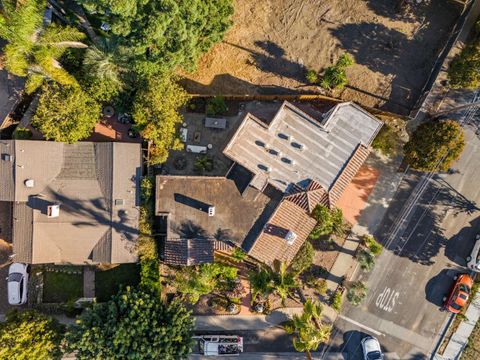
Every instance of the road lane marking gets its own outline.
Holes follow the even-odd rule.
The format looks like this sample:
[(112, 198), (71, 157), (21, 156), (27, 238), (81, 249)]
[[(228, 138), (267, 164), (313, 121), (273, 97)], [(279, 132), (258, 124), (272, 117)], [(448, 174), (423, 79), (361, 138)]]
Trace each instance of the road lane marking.
[(384, 336), (384, 334), (374, 329), (360, 323), (354, 320), (344, 316), (343, 315), (339, 315), (338, 317), (357, 326), (366, 330), (378, 336)]
[(388, 312), (392, 312), (398, 300), (399, 294), (399, 292), (394, 289), (388, 288), (390, 287), (385, 287), (383, 291), (377, 296), (375, 303), (376, 306), (381, 309)]

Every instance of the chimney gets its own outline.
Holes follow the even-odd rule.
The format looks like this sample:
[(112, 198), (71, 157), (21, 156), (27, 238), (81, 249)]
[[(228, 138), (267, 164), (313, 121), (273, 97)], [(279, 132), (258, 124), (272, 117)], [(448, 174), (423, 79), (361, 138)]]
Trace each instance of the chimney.
[(208, 209), (208, 215), (209, 217), (213, 217), (215, 214), (215, 206), (209, 206)]

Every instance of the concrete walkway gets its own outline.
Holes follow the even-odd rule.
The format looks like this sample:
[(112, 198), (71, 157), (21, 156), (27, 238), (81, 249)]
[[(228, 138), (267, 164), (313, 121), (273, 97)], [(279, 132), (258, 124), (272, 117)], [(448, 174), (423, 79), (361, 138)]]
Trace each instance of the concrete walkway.
[(263, 330), (277, 326), (282, 323), (289, 320), (294, 314), (300, 314), (304, 311), (302, 307), (296, 308), (282, 308), (274, 311), (269, 315), (223, 315), (201, 316), (195, 316), (195, 330), (215, 331), (234, 330)]
[(480, 290), (476, 295), (474, 299), (471, 303), (466, 312), (466, 320), (462, 321), (456, 331), (452, 336), (442, 356), (438, 356), (435, 358), (450, 359), (459, 359), (468, 342), (468, 339), (474, 328), (477, 322), (480, 317)]

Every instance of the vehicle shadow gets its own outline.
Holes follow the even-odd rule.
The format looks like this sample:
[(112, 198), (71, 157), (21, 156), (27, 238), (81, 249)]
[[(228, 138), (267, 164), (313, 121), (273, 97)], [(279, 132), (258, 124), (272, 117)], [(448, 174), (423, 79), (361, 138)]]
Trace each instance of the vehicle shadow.
[[(341, 347), (341, 351), (344, 355), (344, 357), (346, 353), (347, 355), (346, 359), (351, 360), (364, 360), (364, 357), (361, 342), (363, 338), (370, 336), (368, 333), (362, 332), (357, 330), (353, 330), (343, 333), (343, 343)], [(385, 350), (382, 346), (382, 350), (385, 354)]]
[(475, 236), (480, 230), (480, 217), (478, 217), (469, 223), (471, 226), (467, 227), (463, 227), (459, 232), (451, 237), (448, 241), (446, 245), (445, 252), (446, 257), (451, 261), (465, 268), (467, 262), (466, 259), (470, 254), (472, 250), (475, 243)]
[(425, 296), (426, 300), (440, 308), (443, 307), (443, 298), (447, 295), (453, 284), (455, 276), (458, 272), (452, 269), (443, 269), (440, 273), (435, 276), (428, 281), (425, 287)]

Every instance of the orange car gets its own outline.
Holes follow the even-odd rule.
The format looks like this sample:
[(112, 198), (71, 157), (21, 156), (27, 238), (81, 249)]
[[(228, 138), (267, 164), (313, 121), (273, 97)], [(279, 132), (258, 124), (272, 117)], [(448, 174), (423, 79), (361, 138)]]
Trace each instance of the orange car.
[(462, 274), (455, 278), (456, 280), (449, 294), (449, 296), (444, 298), (444, 308), (448, 311), (454, 313), (459, 313), (461, 309), (465, 306), (468, 300), (473, 284), (473, 280), (469, 274)]

